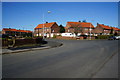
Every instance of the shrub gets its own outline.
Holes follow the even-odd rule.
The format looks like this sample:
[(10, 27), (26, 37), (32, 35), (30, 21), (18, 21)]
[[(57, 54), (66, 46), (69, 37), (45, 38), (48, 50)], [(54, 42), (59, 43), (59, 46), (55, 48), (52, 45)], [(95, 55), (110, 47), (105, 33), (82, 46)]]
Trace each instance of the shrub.
[(98, 35), (98, 37), (97, 35), (98, 39), (108, 39), (109, 37), (109, 35)]
[(25, 39), (34, 39), (31, 37), (25, 37)]
[(54, 35), (53, 38), (56, 38), (58, 36)]
[(42, 37), (38, 37), (36, 38), (35, 39), (37, 44), (41, 43), (43, 40), (43, 38)]

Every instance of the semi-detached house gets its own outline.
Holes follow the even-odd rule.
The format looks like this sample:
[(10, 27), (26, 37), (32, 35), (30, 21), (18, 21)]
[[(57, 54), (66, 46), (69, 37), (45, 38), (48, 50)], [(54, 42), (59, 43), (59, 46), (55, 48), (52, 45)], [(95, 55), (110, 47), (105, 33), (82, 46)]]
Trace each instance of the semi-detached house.
[(77, 31), (78, 35), (90, 35), (91, 34), (92, 35), (93, 34), (92, 31), (94, 29), (94, 25), (93, 27), (92, 23), (84, 22), (67, 22), (67, 23), (65, 28), (67, 33), (76, 33)]
[(27, 33), (31, 33), (32, 35), (32, 31), (28, 30), (20, 30), (9, 28), (3, 28), (2, 30), (2, 34), (4, 34), (10, 36), (21, 36)]
[(55, 36), (55, 34), (60, 32), (60, 28), (56, 22), (52, 22), (50, 23), (38, 24), (37, 27), (34, 28), (34, 36), (43, 36), (43, 35), (47, 37), (53, 37), (54, 34)]
[(111, 31), (112, 28), (109, 26), (102, 24), (98, 24), (97, 22), (97, 25), (95, 29), (93, 31), (94, 34), (97, 35), (110, 35)]

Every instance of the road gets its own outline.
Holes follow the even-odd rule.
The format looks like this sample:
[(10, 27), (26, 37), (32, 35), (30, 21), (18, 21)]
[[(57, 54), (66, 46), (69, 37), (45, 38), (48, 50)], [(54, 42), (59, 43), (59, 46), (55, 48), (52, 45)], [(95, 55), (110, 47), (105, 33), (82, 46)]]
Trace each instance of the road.
[[(109, 62), (112, 57), (113, 56), (117, 54), (118, 50), (118, 42), (117, 40), (113, 41), (103, 40), (65, 40), (58, 40), (54, 39), (49, 41), (55, 41), (63, 43), (63, 46), (49, 49), (25, 52), (10, 54), (3, 55), (2, 59), (3, 61), (3, 78), (92, 78), (95, 74), (99, 79), (99, 75), (96, 75), (97, 73), (100, 74), (99, 71), (101, 71), (106, 63)], [(116, 72), (117, 74), (117, 69), (113, 69), (115, 73)], [(112, 76), (114, 78), (116, 78), (116, 74), (115, 76)], [(109, 64), (109, 66), (111, 65), (113, 64)], [(106, 72), (105, 70), (103, 73)], [(110, 77), (108, 76), (107, 76), (108, 78)], [(111, 78), (111, 74), (110, 76)]]

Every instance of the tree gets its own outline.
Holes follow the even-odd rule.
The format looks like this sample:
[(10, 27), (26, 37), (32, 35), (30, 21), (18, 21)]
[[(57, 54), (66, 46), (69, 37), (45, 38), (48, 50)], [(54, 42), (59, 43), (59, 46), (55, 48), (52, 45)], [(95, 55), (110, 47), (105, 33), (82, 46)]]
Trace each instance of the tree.
[(47, 21), (46, 23), (48, 23)]
[(81, 33), (82, 35), (83, 31), (83, 27), (80, 25), (74, 27), (74, 32), (77, 37), (78, 33)]
[(85, 20), (81, 21), (84, 22), (88, 22)]
[(74, 27), (74, 32), (76, 36), (77, 36), (80, 30), (80, 28), (78, 27)]
[(110, 32), (110, 34), (113, 34), (113, 27)]
[(82, 22), (80, 20), (77, 22)]
[(60, 28), (60, 33), (64, 33), (65, 32), (65, 28), (61, 25), (59, 26)]
[(117, 36), (119, 34), (116, 32), (115, 31), (114, 36)]

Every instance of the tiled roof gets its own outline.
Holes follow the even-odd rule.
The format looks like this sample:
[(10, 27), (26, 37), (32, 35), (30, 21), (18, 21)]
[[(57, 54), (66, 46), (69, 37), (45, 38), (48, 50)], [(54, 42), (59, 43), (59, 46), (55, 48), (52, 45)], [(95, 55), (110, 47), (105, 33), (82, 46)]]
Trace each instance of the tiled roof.
[(27, 32), (24, 30), (17, 30), (17, 32)]
[(2, 29), (5, 31), (18, 31), (16, 29), (4, 28)]
[(3, 28), (4, 31), (12, 31), (19, 32), (23, 32), (32, 33), (32, 31), (26, 30), (20, 30), (8, 28)]
[(81, 26), (82, 27), (86, 27), (91, 28), (89, 27), (94, 28), (94, 26), (90, 23), (88, 23), (82, 22), (79, 27)]
[(111, 27), (101, 24), (97, 24), (100, 26), (105, 29), (111, 29)]
[(32, 33), (32, 31), (27, 30), (28, 33)]
[(94, 27), (91, 23), (85, 22), (67, 22), (68, 25), (70, 25), (70, 27), (80, 27), (91, 28), (89, 27), (94, 28)]
[(119, 28), (112, 27), (114, 31), (115, 30), (119, 30)]
[(26, 30), (17, 30), (17, 32), (21, 32), (32, 33), (32, 31)]
[(45, 27), (53, 27), (51, 26), (57, 22), (51, 22), (51, 23), (39, 24), (35, 29), (39, 28), (43, 28), (43, 24), (44, 26)]

